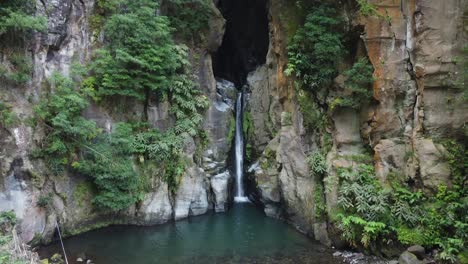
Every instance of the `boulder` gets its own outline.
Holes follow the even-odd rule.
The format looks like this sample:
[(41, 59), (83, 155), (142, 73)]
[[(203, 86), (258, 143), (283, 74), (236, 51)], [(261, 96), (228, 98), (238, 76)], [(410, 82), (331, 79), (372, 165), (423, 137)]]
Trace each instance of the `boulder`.
[(138, 223), (151, 224), (160, 224), (168, 221), (172, 218), (172, 214), (173, 210), (170, 202), (169, 195), (169, 191), (166, 183), (160, 183), (161, 185), (152, 192), (146, 194), (139, 209), (138, 213), (138, 217), (135, 221)]
[(183, 219), (191, 215), (198, 215), (206, 213), (209, 207), (206, 188), (204, 171), (196, 166), (192, 166), (187, 169), (186, 174), (182, 178), (178, 188), (177, 193), (175, 198), (174, 215), (175, 220)]
[(420, 260), (424, 259), (425, 255), (425, 248), (419, 245), (413, 245), (407, 249), (407, 251), (417, 256)]
[(398, 261), (399, 264), (422, 264), (423, 262), (418, 259), (417, 256), (407, 251), (406, 251), (402, 253), (399, 258)]
[(215, 207), (214, 207), (216, 212), (222, 212), (226, 211), (228, 206), (229, 200), (229, 184), (231, 177), (231, 176), (228, 170), (224, 172), (216, 175), (211, 178), (211, 188), (215, 197)]
[(416, 142), (416, 153), (419, 160), (420, 171), (421, 177), (424, 187), (435, 192), (436, 192), (439, 186), (442, 185), (451, 186), (450, 177), (451, 171), (448, 163), (445, 157), (447, 156), (447, 152), (444, 147), (440, 144), (435, 144), (432, 139), (418, 139)]

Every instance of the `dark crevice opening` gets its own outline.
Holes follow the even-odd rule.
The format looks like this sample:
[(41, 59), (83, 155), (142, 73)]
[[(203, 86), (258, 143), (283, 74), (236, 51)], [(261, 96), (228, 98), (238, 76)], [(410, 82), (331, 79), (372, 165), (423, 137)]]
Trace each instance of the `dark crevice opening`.
[(222, 44), (218, 50), (213, 56), (213, 70), (216, 77), (222, 78), (230, 81), (240, 88), (246, 83), (246, 79), (249, 72), (253, 71), (256, 67), (265, 63), (269, 44), (268, 19), (267, 0), (219, 0), (218, 7), (226, 20), (226, 28)]

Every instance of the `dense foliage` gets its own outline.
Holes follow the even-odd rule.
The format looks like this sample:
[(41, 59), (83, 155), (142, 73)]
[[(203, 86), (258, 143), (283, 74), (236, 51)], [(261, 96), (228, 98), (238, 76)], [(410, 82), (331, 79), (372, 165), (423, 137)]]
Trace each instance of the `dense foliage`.
[(37, 31), (45, 31), (47, 28), (47, 21), (45, 17), (41, 16), (34, 16), (35, 8), (35, 2), (31, 0), (3, 0), (0, 4), (0, 48), (10, 47), (17, 48), (21, 47), (25, 44), (25, 40), (30, 37), (32, 32)]
[(5, 65), (0, 65), (0, 80), (4, 80), (8, 82), (13, 84), (20, 85), (27, 83), (31, 78), (33, 67), (31, 58), (27, 56), (17, 52), (17, 53), (10, 54), (9, 59), (11, 65), (9, 70)]
[(70, 163), (78, 158), (77, 154), (81, 147), (91, 141), (98, 135), (99, 131), (95, 123), (81, 116), (81, 112), (89, 105), (85, 95), (76, 90), (75, 83), (70, 79), (65, 77), (55, 72), (49, 80), (51, 93), (44, 97), (35, 108), (37, 120), (42, 124), (45, 130), (46, 137), (41, 143), (40, 150), (35, 153), (36, 156), (45, 158), (51, 170), (55, 173), (63, 173), (67, 168)]
[(358, 5), (360, 13), (364, 16), (378, 16), (379, 14), (377, 11), (377, 9), (374, 4), (368, 2), (368, 0), (357, 0)]
[(132, 134), (132, 127), (124, 123), (122, 124), (117, 124), (112, 134), (102, 134), (91, 144), (82, 146), (82, 158), (78, 161), (76, 161), (71, 165), (78, 171), (93, 178), (98, 192), (94, 198), (94, 202), (98, 207), (117, 211), (126, 208), (137, 201), (142, 199), (142, 195), (143, 177), (134, 170), (132, 156), (133, 152), (132, 143), (133, 139)]
[(288, 47), (288, 57), (289, 61), (286, 71), (287, 75), (293, 74), (301, 80), (305, 89), (310, 90), (316, 90), (330, 84), (332, 80), (337, 74), (337, 70), (336, 66), (344, 54), (343, 37), (339, 28), (340, 24), (336, 10), (325, 3), (313, 9), (307, 16), (304, 25), (298, 29), (291, 42)]
[(450, 152), (448, 159), (452, 169), (452, 187), (441, 185), (435, 195), (424, 194), (421, 190), (409, 190), (404, 184), (397, 181), (392, 181), (390, 190), (383, 188), (377, 179), (372, 165), (361, 164), (354, 168), (343, 168), (338, 173), (340, 179), (339, 196), (338, 203), (342, 209), (334, 218), (343, 232), (343, 237), (353, 245), (368, 247), (374, 242), (396, 240), (405, 245), (419, 244), (430, 248), (435, 247), (441, 249), (437, 256), (442, 261), (454, 262), (467, 253), (464, 249), (466, 245), (468, 230), (468, 193), (465, 186), (467, 178), (468, 159), (465, 147), (448, 140), (445, 144)]
[(186, 63), (186, 53), (183, 47), (175, 45), (172, 39), (168, 17), (156, 15), (158, 4), (154, 1), (148, 0), (128, 1), (124, 8), (109, 17), (104, 27), (104, 32), (107, 45), (98, 52), (92, 67), (95, 78), (95, 83), (98, 94), (102, 96), (120, 95), (134, 97), (140, 100), (146, 100), (150, 92), (158, 92), (162, 94), (168, 91), (173, 81), (174, 76), (180, 72)]
[[(54, 74), (50, 81), (51, 92), (36, 108), (37, 117), (45, 127), (47, 135), (36, 155), (45, 159), (51, 170), (59, 175), (68, 168), (92, 178), (96, 191), (93, 203), (100, 208), (112, 211), (122, 210), (142, 199), (147, 186), (149, 163), (158, 162), (157, 172), (151, 171), (151, 176), (158, 175), (167, 183), (171, 191), (175, 191), (188, 163), (184, 159), (183, 148), (187, 137), (202, 137), (199, 127), (202, 121), (201, 111), (208, 106), (207, 98), (201, 94), (192, 75), (188, 71), (187, 49), (183, 46), (176, 45), (172, 39), (168, 18), (157, 14), (158, 2), (150, 0), (98, 2), (107, 18), (103, 28), (107, 42), (98, 52), (90, 68), (90, 73), (86, 78), (86, 69), (78, 69), (79, 76), (72, 79)], [(92, 99), (98, 102), (108, 101), (117, 96), (135, 98), (146, 106), (150, 98), (168, 102), (176, 124), (162, 133), (145, 122), (129, 121), (115, 124), (111, 132), (103, 133), (93, 122), (82, 117), (81, 113), (89, 105), (88, 100)]]
[(368, 58), (361, 58), (353, 64), (352, 68), (344, 72), (346, 79), (345, 84), (347, 96), (341, 97), (336, 98), (332, 103), (330, 107), (332, 109), (337, 106), (346, 107), (350, 107), (356, 109), (360, 108), (371, 100), (372, 96), (372, 91), (370, 88), (374, 81), (373, 72), (374, 71), (373, 67), (367, 59)]
[(208, 23), (212, 12), (211, 5), (209, 0), (167, 0), (165, 3), (166, 12), (171, 24), (176, 30), (176, 34), (179, 34), (186, 39), (191, 39), (198, 42), (203, 36), (203, 31), (208, 28)]
[(315, 218), (319, 220), (325, 220), (326, 212), (325, 198), (324, 195), (323, 179), (327, 171), (327, 168), (325, 156), (319, 152), (313, 152), (308, 155), (307, 160), (308, 165), (310, 170), (311, 177), (313, 177), (315, 181), (314, 192), (314, 210)]

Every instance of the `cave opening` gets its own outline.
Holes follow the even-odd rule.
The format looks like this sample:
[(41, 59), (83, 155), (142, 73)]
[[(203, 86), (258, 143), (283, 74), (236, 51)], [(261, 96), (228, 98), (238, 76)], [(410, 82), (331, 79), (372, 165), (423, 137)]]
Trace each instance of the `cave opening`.
[(222, 43), (219, 49), (213, 56), (213, 67), (214, 75), (219, 78), (225, 79), (234, 83), (240, 89), (246, 82), (247, 76), (249, 72), (253, 71), (256, 67), (265, 63), (269, 44), (268, 19), (267, 0), (219, 0), (218, 7), (226, 20), (226, 28)]

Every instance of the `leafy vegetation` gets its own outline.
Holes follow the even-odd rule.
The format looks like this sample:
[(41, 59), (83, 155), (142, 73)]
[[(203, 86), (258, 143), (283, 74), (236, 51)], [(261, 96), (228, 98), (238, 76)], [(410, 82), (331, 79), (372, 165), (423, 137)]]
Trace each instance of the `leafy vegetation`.
[(176, 30), (176, 32), (186, 39), (199, 40), (203, 37), (202, 32), (208, 28), (209, 17), (213, 14), (209, 0), (169, 0), (165, 2), (165, 8), (171, 24)]
[(463, 96), (458, 100), (462, 103), (466, 103), (468, 100), (468, 86), (466, 83), (468, 79), (468, 45), (466, 45), (462, 48), (461, 63), (461, 76), (457, 78), (456, 85), (457, 87), (461, 88), (463, 92)]
[(309, 154), (307, 158), (307, 162), (309, 167), (311, 176), (314, 177), (315, 182), (314, 195), (314, 206), (315, 218), (319, 220), (324, 220), (326, 215), (326, 208), (324, 194), (323, 179), (327, 171), (327, 167), (325, 158), (323, 154), (319, 152), (314, 152)]
[(324, 155), (319, 152), (313, 152), (308, 156), (307, 161), (310, 169), (313, 176), (317, 176), (321, 177), (324, 176), (327, 170), (326, 161)]
[(72, 162), (78, 159), (78, 153), (82, 146), (90, 143), (100, 132), (96, 126), (95, 122), (88, 120), (81, 116), (81, 112), (89, 105), (85, 95), (81, 92), (75, 90), (75, 84), (71, 79), (64, 77), (58, 73), (54, 73), (49, 80), (50, 89), (54, 91), (42, 99), (35, 109), (37, 119), (44, 127), (46, 136), (41, 143), (40, 149), (33, 156), (38, 157), (45, 158), (50, 169), (56, 174), (60, 174), (64, 172)]
[(303, 117), (303, 123), (305, 127), (308, 131), (312, 131), (316, 129), (321, 129), (323, 130), (326, 126), (327, 122), (325, 114), (321, 111), (319, 106), (314, 100), (310, 92), (299, 89), (297, 89), (297, 97), (298, 101)]
[(339, 188), (339, 196), (338, 203), (345, 212), (337, 215), (338, 219), (341, 221), (339, 225), (343, 232), (343, 237), (349, 242), (355, 246), (358, 240), (365, 247), (367, 247), (380, 236), (388, 232), (386, 223), (389, 220), (385, 218), (388, 214), (388, 198), (373, 175), (373, 166), (362, 164), (353, 169), (349, 168), (343, 168), (338, 171), (338, 175), (342, 181)]
[(356, 109), (358, 109), (369, 102), (372, 97), (372, 91), (370, 87), (374, 81), (373, 72), (374, 70), (372, 66), (366, 58), (360, 58), (357, 62), (353, 64), (352, 68), (346, 71), (344, 74), (346, 78), (345, 85), (347, 90), (348, 95), (344, 97), (339, 97), (334, 100), (329, 108), (333, 109), (337, 106), (346, 107), (350, 107)]
[(4, 0), (0, 5), (0, 35), (5, 42), (2, 42), (3, 46), (8, 43), (17, 45), (17, 42), (22, 43), (23, 39), (27, 37), (32, 31), (45, 31), (47, 28), (47, 21), (45, 17), (41, 16), (34, 16), (35, 2), (31, 0)]
[(130, 125), (126, 124), (118, 124), (112, 134), (102, 134), (97, 137), (93, 145), (89, 145), (83, 146), (82, 154), (82, 158), (72, 164), (73, 168), (80, 172), (93, 178), (97, 191), (94, 200), (94, 204), (100, 208), (109, 209), (113, 211), (121, 210), (126, 208), (137, 201), (142, 199), (142, 190), (143, 182), (141, 181), (142, 177), (135, 172), (133, 168), (132, 155), (132, 129)]
[[(104, 28), (107, 44), (100, 50), (91, 66), (91, 76), (74, 78), (77, 82), (56, 74), (50, 79), (51, 94), (36, 107), (36, 113), (40, 121), (46, 128), (47, 136), (36, 156), (44, 158), (52, 171), (59, 175), (68, 169), (76, 171), (91, 178), (95, 188), (93, 203), (99, 208), (112, 211), (119, 211), (142, 199), (147, 187), (149, 163), (157, 161), (159, 165), (156, 173), (152, 171), (151, 176), (156, 174), (166, 181), (171, 191), (175, 191), (188, 163), (184, 158), (183, 148), (187, 137), (204, 137), (199, 128), (203, 119), (200, 112), (208, 106), (207, 98), (201, 94), (197, 86), (196, 79), (188, 73), (187, 49), (173, 43), (168, 17), (157, 15), (157, 2), (150, 0), (139, 0), (135, 1), (124, 1), (98, 2), (99, 7), (107, 17)], [(111, 133), (102, 133), (95, 123), (82, 117), (81, 112), (87, 107), (90, 98), (98, 102), (109, 100), (114, 96), (136, 98), (146, 106), (150, 97), (168, 101), (170, 105), (170, 112), (175, 119), (175, 124), (164, 132), (152, 128), (145, 122), (124, 122), (115, 124)], [(86, 74), (86, 69), (75, 69), (77, 73)]]
[(15, 227), (17, 221), (16, 216), (13, 210), (9, 211), (5, 211), (0, 213), (0, 264), (25, 264), (30, 263), (30, 260), (26, 258), (25, 254), (15, 254), (18, 246), (13, 239), (13, 234)]
[(43, 208), (47, 208), (51, 203), (53, 198), (53, 194), (51, 193), (46, 194), (40, 195), (36, 204), (38, 204), (36, 205)]
[(97, 56), (91, 68), (95, 77), (95, 85), (99, 96), (109, 96), (116, 95), (133, 97), (143, 101), (147, 99), (152, 91), (162, 95), (167, 93), (174, 82), (177, 75), (183, 73), (183, 68), (189, 63), (186, 59), (186, 51), (184, 47), (175, 45), (172, 39), (168, 17), (156, 15), (158, 6), (155, 1), (147, 0), (138, 0), (126, 3), (125, 8), (120, 10), (109, 18), (105, 24), (104, 29), (107, 45), (97, 52)]
[(452, 188), (441, 185), (436, 195), (428, 195), (419, 190), (411, 190), (397, 182), (392, 182), (391, 189), (387, 190), (382, 187), (375, 177), (373, 167), (369, 165), (361, 164), (354, 168), (343, 168), (337, 172), (341, 181), (338, 202), (342, 210), (334, 217), (343, 232), (343, 237), (354, 246), (360, 246), (369, 247), (374, 241), (397, 240), (401, 243), (407, 245), (419, 244), (431, 248), (440, 248), (438, 258), (443, 261), (456, 262), (457, 258), (461, 258), (467, 241), (468, 219), (466, 212), (468, 208), (468, 202), (467, 191), (465, 186), (467, 174), (467, 154), (464, 146), (449, 140), (445, 144), (450, 153), (448, 158), (452, 172)]
[(336, 65), (341, 59), (344, 54), (343, 37), (339, 28), (341, 22), (337, 18), (337, 11), (332, 7), (326, 4), (322, 4), (313, 10), (306, 16), (306, 20), (303, 26), (298, 29), (291, 42), (288, 47), (288, 57), (289, 61), (285, 72), (288, 76), (293, 74), (301, 80), (303, 85), (306, 90), (315, 90), (329, 85), (337, 73)]
[(27, 83), (31, 78), (33, 67), (31, 58), (19, 53), (14, 53), (8, 57), (11, 65), (11, 69), (9, 69), (3, 65), (0, 65), (0, 80), (2, 79), (6, 81), (17, 85), (21, 85)]
[(16, 122), (17, 118), (15, 114), (13, 112), (10, 105), (2, 101), (0, 101), (0, 126), (6, 128), (10, 127), (12, 125)]
[(368, 2), (368, 0), (357, 0), (358, 5), (360, 13), (364, 16), (379, 16), (379, 14), (375, 5), (371, 3)]

